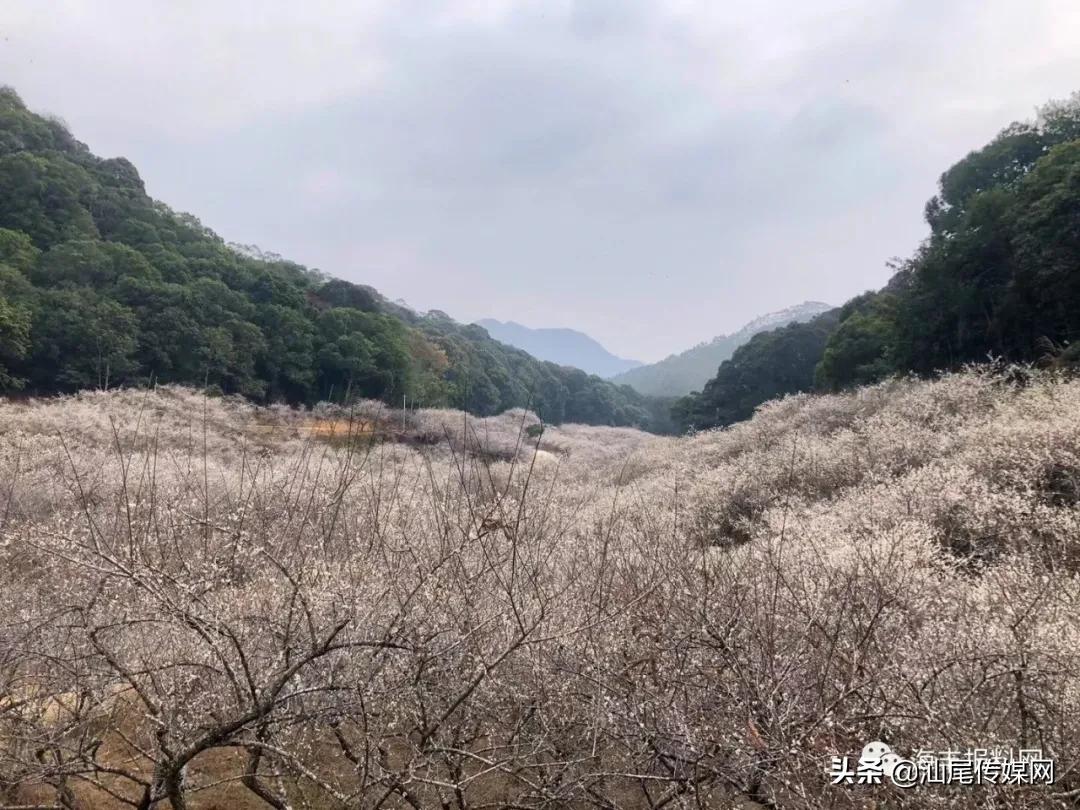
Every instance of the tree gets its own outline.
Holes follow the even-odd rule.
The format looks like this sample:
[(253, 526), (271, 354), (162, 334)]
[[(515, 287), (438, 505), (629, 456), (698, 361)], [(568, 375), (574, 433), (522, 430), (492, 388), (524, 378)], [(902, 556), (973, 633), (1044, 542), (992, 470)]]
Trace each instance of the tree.
[(36, 384), (71, 391), (81, 388), (102, 388), (134, 381), (137, 368), (135, 354), (138, 342), (137, 321), (133, 311), (89, 288), (44, 290), (32, 324), (33, 346), (27, 363), (30, 379)]
[(0, 228), (0, 263), (8, 266), (24, 274), (29, 274), (36, 263), (40, 252), (33, 244), (28, 235), (20, 231), (3, 228)]
[(339, 279), (331, 279), (317, 288), (317, 297), (331, 307), (348, 308), (369, 312), (376, 312), (380, 311), (377, 293), (370, 288)]
[(674, 419), (684, 429), (723, 426), (749, 418), (757, 406), (769, 400), (789, 394), (814, 390), (815, 369), (824, 357), (826, 345), (837, 325), (840, 310), (831, 310), (805, 323), (793, 323), (781, 328), (757, 334), (747, 343), (736, 350), (730, 359), (721, 364), (715, 377), (706, 384), (702, 391), (677, 400), (672, 409)]
[[(136, 167), (123, 158), (100, 159), (70, 135), (61, 122), (31, 114), (12, 90), (0, 89), (0, 265), (5, 266), (3, 374), (8, 386), (23, 378), (34, 393), (50, 393), (97, 385), (155, 380), (203, 386), (258, 398), (304, 403), (347, 394), (434, 405), (461, 405), (484, 415), (527, 404), (542, 408), (556, 420), (568, 417), (569, 373), (495, 341), (480, 328), (464, 326), (437, 312), (424, 316), (385, 299), (370, 287), (332, 278), (256, 248), (230, 245), (195, 218), (148, 197)], [(576, 387), (569, 418), (588, 418), (614, 424), (647, 424), (651, 413), (636, 393), (595, 379)], [(109, 323), (116, 327), (115, 339), (106, 335)]]
[(0, 294), (0, 391), (22, 388), (23, 380), (12, 375), (9, 369), (12, 363), (22, 360), (26, 355), (30, 345), (30, 313), (6, 300)]
[(60, 156), (44, 157), (22, 151), (0, 157), (0, 187), (5, 191), (0, 197), (0, 227), (21, 231), (28, 235), (37, 247), (44, 248), (64, 239), (85, 237), (96, 238), (98, 234), (92, 218), (82, 203), (83, 192), (93, 187), (93, 180), (83, 168)]
[(1056, 147), (1041, 161), (1018, 190), (1017, 198), (1009, 213), (1014, 254), (1007, 306), (1008, 329), (1019, 336), (1022, 343), (1018, 348), (1030, 357), (1038, 338), (1070, 343), (1080, 340), (1080, 140)]
[(266, 351), (262, 359), (262, 376), (268, 381), (267, 396), (273, 400), (282, 399), (295, 402), (309, 402), (313, 400), (313, 387), (316, 380), (316, 371), (314, 347), (315, 329), (309, 320), (300, 312), (283, 306), (271, 304), (259, 308), (257, 316), (266, 344)]
[(865, 294), (849, 301), (840, 309), (837, 328), (829, 337), (821, 360), (815, 370), (815, 386), (820, 389), (833, 390), (876, 382), (894, 372), (897, 367), (893, 355), (896, 339), (895, 330), (894, 295), (888, 292)]

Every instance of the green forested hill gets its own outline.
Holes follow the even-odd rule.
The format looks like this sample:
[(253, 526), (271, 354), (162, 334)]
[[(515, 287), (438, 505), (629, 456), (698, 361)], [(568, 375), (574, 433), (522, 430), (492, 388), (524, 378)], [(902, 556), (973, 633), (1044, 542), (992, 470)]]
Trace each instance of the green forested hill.
[(826, 387), (837, 388), (902, 370), (925, 374), (994, 356), (1013, 361), (1051, 361), (1068, 364), (1077, 362), (1080, 334), (1080, 99), (1047, 106), (1036, 122), (1011, 125), (983, 149), (971, 153), (942, 176), (939, 193), (925, 207), (932, 235), (900, 269), (888, 288), (874, 295), (844, 320), (828, 345), (819, 380)]
[(986, 146), (966, 156), (941, 176), (938, 192), (924, 208), (931, 234), (910, 259), (900, 264), (886, 288), (853, 298), (826, 320), (782, 330), (743, 346), (702, 390), (678, 402), (676, 418), (684, 428), (722, 425), (747, 417), (754, 407), (769, 398), (800, 390), (835, 390), (905, 373), (929, 374), (992, 358), (1013, 362), (1042, 362), (1068, 368), (1080, 364), (1080, 93), (1068, 101), (1044, 105), (1035, 121), (1011, 124)]
[(758, 333), (779, 328), (793, 322), (804, 322), (832, 308), (825, 303), (810, 301), (758, 317), (731, 334), (718, 336), (709, 341), (655, 363), (638, 367), (611, 378), (614, 383), (629, 385), (642, 394), (656, 396), (681, 396), (700, 388), (715, 374), (719, 365), (732, 356), (734, 352)]
[(0, 89), (0, 391), (63, 392), (81, 388), (168, 382), (195, 384), (264, 401), (299, 403), (356, 396), (460, 407), (482, 415), (529, 404), (548, 420), (655, 427), (653, 414), (663, 410), (629, 388), (549, 363), (492, 340), (482, 328), (460, 325), (438, 312), (422, 316), (388, 302), (373, 289), (331, 278), (288, 261), (237, 251), (193, 217), (175, 212), (149, 197), (133, 164), (122, 158), (104, 159), (94, 156), (57, 121), (30, 113), (12, 89)]
[(681, 426), (697, 428), (731, 424), (751, 417), (756, 407), (763, 402), (795, 391), (810, 390), (814, 387), (814, 371), (830, 335), (837, 325), (839, 309), (832, 309), (805, 322), (794, 322), (782, 327), (754, 335), (748, 342), (736, 349), (731, 358), (720, 365), (715, 377), (706, 383), (701, 393), (694, 393), (678, 400), (674, 405), (675, 419)]

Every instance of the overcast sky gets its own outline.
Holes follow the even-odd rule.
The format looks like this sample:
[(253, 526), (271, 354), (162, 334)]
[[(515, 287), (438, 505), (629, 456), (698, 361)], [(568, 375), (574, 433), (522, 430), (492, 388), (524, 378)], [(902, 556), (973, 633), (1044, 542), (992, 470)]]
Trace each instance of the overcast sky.
[(485, 317), (585, 330), (619, 355), (650, 361), (735, 328), (758, 314), (811, 299), (835, 303), (888, 280), (887, 259), (910, 254), (927, 232), (920, 215), (941, 171), (1014, 119), (1031, 117), (1037, 105), (1080, 89), (1080, 3), (1075, 0), (781, 0), (732, 3), (715, 0), (507, 0), (324, 2), (110, 0), (91, 2), (0, 0), (0, 83), (12, 84), (33, 110), (59, 115), (96, 154), (131, 158), (154, 196), (195, 215), (229, 241), (252, 244), (341, 277), (368, 284), (421, 310), (438, 308), (465, 322)]

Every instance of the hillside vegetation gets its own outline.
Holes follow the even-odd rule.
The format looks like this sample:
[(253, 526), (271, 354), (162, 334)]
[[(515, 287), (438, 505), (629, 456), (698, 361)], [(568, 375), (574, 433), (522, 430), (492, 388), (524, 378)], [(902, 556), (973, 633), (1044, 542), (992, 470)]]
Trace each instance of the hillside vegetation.
[(924, 209), (931, 234), (910, 259), (901, 263), (886, 288), (847, 301), (822, 339), (823, 321), (787, 329), (784, 335), (740, 347), (703, 389), (677, 404), (675, 411), (683, 428), (722, 425), (744, 418), (755, 405), (780, 394), (814, 389), (830, 391), (911, 372), (927, 375), (995, 357), (1014, 362), (1039, 362), (1067, 368), (1080, 361), (1080, 94), (1070, 100), (1044, 105), (1035, 121), (1010, 124), (988, 145), (966, 156), (941, 176), (938, 193)]
[[(85, 393), (52, 401), (0, 403), (0, 804), (188, 808), (869, 808), (1065, 807), (1080, 790), (1080, 382), (1028, 369), (982, 369), (931, 380), (897, 380), (839, 395), (791, 397), (770, 403), (734, 428), (668, 439), (625, 428), (541, 425), (523, 410), (481, 420), (453, 411), (386, 412), (378, 402), (302, 413), (170, 388)], [(901, 751), (1040, 747), (1057, 762), (1053, 786), (831, 787), (824, 769), (830, 756), (857, 752), (872, 738)]]
[(0, 88), (0, 392), (51, 393), (156, 382), (198, 385), (259, 400), (301, 404), (360, 397), (461, 408), (482, 416), (529, 405), (548, 421), (662, 427), (668, 414), (629, 388), (616, 386), (580, 371), (542, 362), (492, 339), (480, 327), (460, 325), (438, 311), (422, 316), (390, 303), (371, 288), (332, 278), (277, 257), (232, 247), (196, 220), (148, 197), (135, 167), (124, 158), (98, 159), (57, 121), (29, 113), (13, 90)]
[(813, 390), (815, 385), (815, 369), (838, 322), (840, 310), (829, 310), (805, 322), (794, 322), (776, 329), (757, 333), (747, 342), (735, 350), (731, 359), (722, 363), (713, 378), (707, 382), (700, 393), (681, 398), (673, 404), (674, 417), (679, 424), (689, 427), (703, 427), (732, 424), (750, 417), (756, 408), (764, 402), (790, 393)]
[(630, 386), (642, 394), (661, 397), (679, 397), (701, 389), (704, 384), (715, 375), (719, 365), (729, 359), (737, 349), (759, 333), (782, 327), (794, 322), (802, 323), (830, 309), (829, 305), (818, 302), (805, 302), (799, 305), (761, 316), (747, 323), (737, 331), (729, 335), (721, 335), (682, 352), (670, 356), (658, 362), (629, 370), (612, 378), (613, 382)]

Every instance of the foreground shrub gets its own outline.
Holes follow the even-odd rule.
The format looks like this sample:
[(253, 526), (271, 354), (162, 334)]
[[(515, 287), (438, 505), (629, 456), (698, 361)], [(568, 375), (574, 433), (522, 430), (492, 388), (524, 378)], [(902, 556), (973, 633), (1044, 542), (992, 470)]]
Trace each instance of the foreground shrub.
[[(935, 381), (895, 381), (845, 395), (789, 398), (764, 407), (748, 423), (683, 439), (660, 438), (623, 428), (545, 427), (524, 411), (479, 420), (454, 412), (268, 411), (179, 389), (98, 394), (0, 408), (0, 805), (334, 808), (637, 807), (1042, 807), (1064, 805), (1078, 792), (1080, 511), (1073, 486), (1080, 452), (1080, 384), (1033, 371), (1024, 386), (1002, 385), (992, 372), (976, 370)], [(901, 752), (992, 747), (1041, 748), (1057, 762), (1057, 784), (916, 789), (829, 786), (828, 757), (854, 753), (874, 738)], [(312, 421), (353, 426), (342, 434), (309, 430)]]

